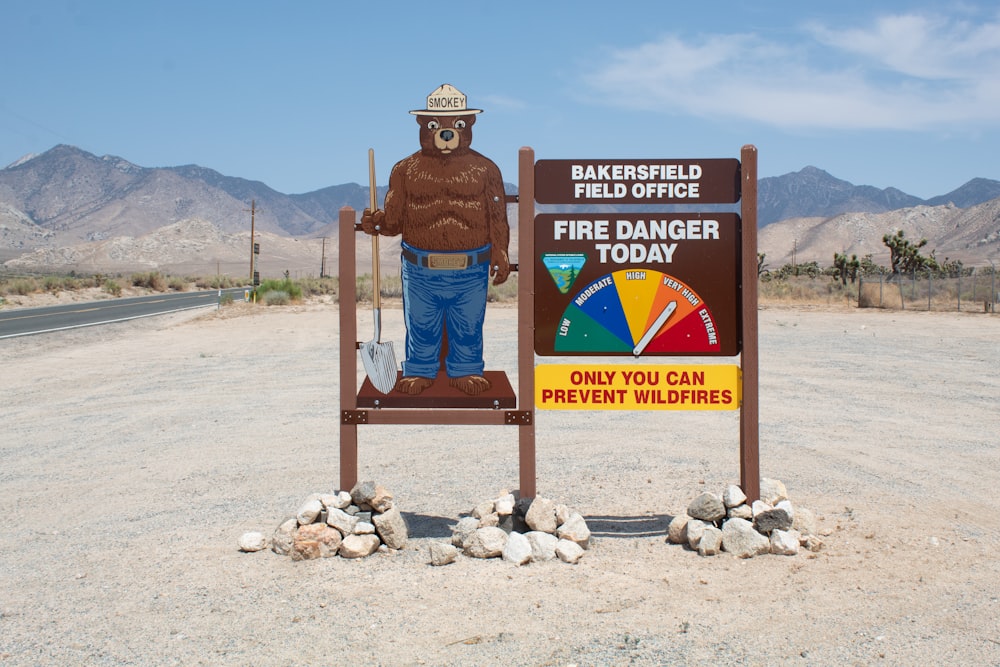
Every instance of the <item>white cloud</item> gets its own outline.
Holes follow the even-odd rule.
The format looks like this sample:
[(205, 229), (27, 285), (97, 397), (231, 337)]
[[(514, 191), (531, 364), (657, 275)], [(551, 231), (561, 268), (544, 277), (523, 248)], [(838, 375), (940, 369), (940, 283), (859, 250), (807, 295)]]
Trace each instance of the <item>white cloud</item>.
[(584, 78), (591, 89), (605, 102), (617, 106), (707, 117), (743, 118), (784, 127), (910, 129), (942, 128), (951, 125), (992, 125), (1000, 123), (1000, 79), (1000, 23), (975, 23), (940, 17), (908, 14), (879, 17), (872, 25), (839, 30), (816, 24), (805, 26), (798, 41), (777, 43), (752, 34), (712, 35), (694, 39), (668, 35), (657, 41), (611, 52), (606, 62)]

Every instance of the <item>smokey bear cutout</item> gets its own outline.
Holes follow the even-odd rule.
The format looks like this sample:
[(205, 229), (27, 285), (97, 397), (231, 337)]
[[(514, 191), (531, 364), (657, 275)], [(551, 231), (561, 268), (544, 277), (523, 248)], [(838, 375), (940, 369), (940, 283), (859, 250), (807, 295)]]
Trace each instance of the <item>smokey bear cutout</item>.
[(439, 372), (443, 340), (448, 340), (444, 368), (450, 385), (469, 395), (477, 396), (491, 387), (484, 375), (483, 329), (490, 276), (496, 286), (506, 281), (510, 272), (508, 253), (509, 229), (501, 171), (491, 160), (471, 149), (472, 129), (481, 110), (467, 108), (466, 96), (448, 83), (429, 94), (426, 109), (411, 111), (419, 126), (420, 150), (393, 165), (383, 209), (363, 211), (361, 228), (367, 233), (401, 237), (401, 265), (406, 356), (395, 391), (415, 396), (433, 384)]

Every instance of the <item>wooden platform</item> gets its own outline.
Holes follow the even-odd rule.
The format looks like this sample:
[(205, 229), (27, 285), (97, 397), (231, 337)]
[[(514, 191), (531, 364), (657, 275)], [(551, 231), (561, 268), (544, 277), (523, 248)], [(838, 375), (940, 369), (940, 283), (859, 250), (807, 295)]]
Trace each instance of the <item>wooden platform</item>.
[[(490, 389), (476, 396), (470, 396), (450, 386), (449, 381), (444, 372), (439, 373), (434, 384), (415, 396), (402, 393), (394, 390), (387, 394), (383, 394), (374, 387), (369, 379), (365, 378), (357, 397), (357, 408), (459, 408), (488, 409), (515, 409), (517, 402), (513, 389), (504, 371), (487, 371), (482, 374), (492, 383)], [(402, 376), (402, 372), (397, 372), (397, 379)]]

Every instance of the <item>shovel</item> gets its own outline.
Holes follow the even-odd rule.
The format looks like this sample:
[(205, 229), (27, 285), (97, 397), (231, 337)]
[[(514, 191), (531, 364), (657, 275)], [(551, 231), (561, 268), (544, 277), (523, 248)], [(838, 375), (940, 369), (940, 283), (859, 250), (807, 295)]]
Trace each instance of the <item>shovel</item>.
[[(397, 365), (392, 342), (380, 343), (381, 323), (381, 308), (379, 262), (379, 235), (377, 231), (372, 236), (372, 272), (373, 294), (374, 334), (373, 340), (360, 343), (360, 354), (365, 371), (373, 386), (383, 394), (387, 394), (394, 388), (397, 378)], [(374, 159), (374, 150), (369, 148), (370, 211), (375, 212), (377, 205)]]

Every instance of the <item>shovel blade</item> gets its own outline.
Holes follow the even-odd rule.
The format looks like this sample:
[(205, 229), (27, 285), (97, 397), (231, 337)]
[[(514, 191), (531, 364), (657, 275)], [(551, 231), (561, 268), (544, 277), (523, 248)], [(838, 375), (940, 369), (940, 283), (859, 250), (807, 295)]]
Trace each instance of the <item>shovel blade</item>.
[(388, 394), (395, 386), (397, 379), (397, 364), (393, 346), (391, 342), (381, 343), (374, 340), (360, 344), (360, 354), (365, 371), (373, 386), (383, 394)]

